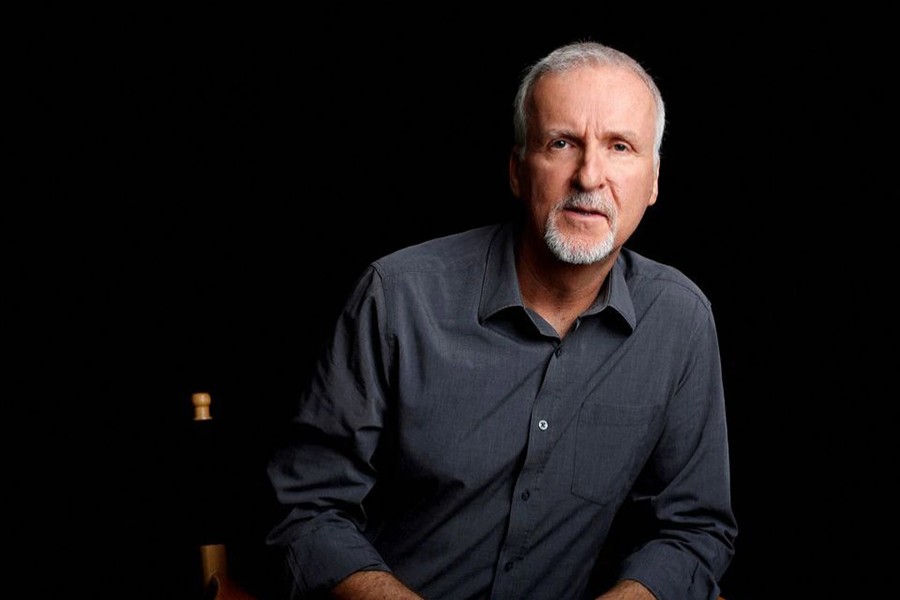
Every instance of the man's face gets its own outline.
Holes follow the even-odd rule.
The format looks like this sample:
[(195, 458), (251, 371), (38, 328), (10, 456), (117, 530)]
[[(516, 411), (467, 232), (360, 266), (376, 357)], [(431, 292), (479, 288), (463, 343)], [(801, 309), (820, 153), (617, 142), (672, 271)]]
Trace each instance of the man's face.
[(642, 80), (626, 69), (607, 66), (588, 65), (565, 72), (544, 75), (536, 84), (528, 117), (527, 148), (523, 160), (513, 157), (510, 164), (511, 187), (515, 195), (525, 201), (528, 218), (525, 234), (527, 240), (545, 239), (558, 259), (581, 264), (594, 262), (618, 251), (636, 229), (646, 209), (656, 201), (658, 190), (658, 166), (654, 162), (655, 105), (650, 91)]

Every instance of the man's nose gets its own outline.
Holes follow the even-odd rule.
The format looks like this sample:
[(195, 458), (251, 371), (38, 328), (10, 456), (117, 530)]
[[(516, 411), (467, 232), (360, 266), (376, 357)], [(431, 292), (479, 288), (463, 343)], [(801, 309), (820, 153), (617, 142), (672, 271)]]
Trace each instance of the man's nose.
[(590, 190), (598, 188), (603, 184), (606, 166), (604, 157), (601, 149), (594, 147), (586, 147), (580, 155), (576, 171), (574, 175), (573, 181), (577, 188), (584, 190)]

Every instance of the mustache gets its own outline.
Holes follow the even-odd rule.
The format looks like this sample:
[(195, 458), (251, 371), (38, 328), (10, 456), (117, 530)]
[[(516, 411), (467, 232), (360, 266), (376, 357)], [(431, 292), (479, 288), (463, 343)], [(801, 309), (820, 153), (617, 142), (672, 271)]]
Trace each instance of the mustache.
[(561, 208), (568, 209), (588, 210), (602, 213), (609, 216), (613, 215), (615, 211), (612, 202), (599, 192), (573, 192), (564, 198)]

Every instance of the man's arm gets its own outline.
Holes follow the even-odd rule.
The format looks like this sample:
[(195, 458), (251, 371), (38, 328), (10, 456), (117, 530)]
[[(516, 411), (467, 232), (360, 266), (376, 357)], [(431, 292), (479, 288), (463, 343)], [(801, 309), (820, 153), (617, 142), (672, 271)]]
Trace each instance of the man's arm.
[(638, 582), (633, 580), (622, 580), (607, 592), (599, 596), (596, 600), (655, 600), (655, 597), (648, 589)]
[[(390, 573), (382, 571), (359, 571), (352, 574), (343, 580), (331, 590), (331, 597), (337, 600), (423, 600), (420, 596), (408, 588)], [(652, 596), (648, 597), (652, 600)]]
[(293, 421), (286, 444), (274, 455), (268, 466), (268, 475), (284, 516), (270, 532), (266, 542), (284, 550), (294, 590), (301, 597), (319, 597), (353, 573), (364, 571), (389, 571), (388, 567), (363, 533), (368, 516), (362, 505), (375, 484), (378, 474), (373, 462), (384, 424), (387, 390), (383, 325), (383, 295), (377, 273), (370, 269), (358, 281), (337, 321), (330, 341), (323, 350)]
[(664, 430), (632, 493), (632, 498), (647, 503), (649, 527), (655, 534), (640, 544), (622, 562), (618, 572), (619, 578), (638, 580), (660, 597), (705, 600), (718, 596), (718, 581), (731, 561), (737, 529), (731, 505), (728, 443), (723, 385), (716, 328), (709, 307), (701, 303), (696, 306), (693, 315), (693, 335), (686, 341), (681, 375), (666, 410)]

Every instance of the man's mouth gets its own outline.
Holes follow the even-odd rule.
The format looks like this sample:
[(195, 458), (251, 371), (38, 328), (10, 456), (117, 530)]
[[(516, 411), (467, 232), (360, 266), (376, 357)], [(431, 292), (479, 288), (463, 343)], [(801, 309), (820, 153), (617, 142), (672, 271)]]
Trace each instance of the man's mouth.
[(577, 206), (567, 206), (566, 209), (575, 212), (586, 215), (606, 216), (601, 210), (587, 207)]

